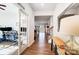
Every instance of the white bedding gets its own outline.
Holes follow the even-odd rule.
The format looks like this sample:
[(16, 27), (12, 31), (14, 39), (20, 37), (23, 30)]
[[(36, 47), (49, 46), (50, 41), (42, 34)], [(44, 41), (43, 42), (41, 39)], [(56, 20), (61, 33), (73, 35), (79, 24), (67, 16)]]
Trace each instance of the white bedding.
[[(0, 55), (14, 55), (18, 54), (18, 46), (11, 46), (5, 49), (0, 50)], [(16, 52), (16, 53), (15, 54), (15, 52)]]
[[(5, 41), (3, 42), (1, 42), (0, 45), (0, 55), (12, 55), (10, 54), (14, 55), (19, 53), (17, 51), (18, 47), (17, 45), (14, 41), (14, 44), (13, 42)], [(16, 52), (16, 53), (15, 54), (15, 52)]]

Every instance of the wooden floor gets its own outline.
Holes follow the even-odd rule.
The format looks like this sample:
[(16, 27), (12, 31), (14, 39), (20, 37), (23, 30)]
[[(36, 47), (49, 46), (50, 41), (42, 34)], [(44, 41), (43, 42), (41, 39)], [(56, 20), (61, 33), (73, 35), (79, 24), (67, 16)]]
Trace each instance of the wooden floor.
[(44, 33), (40, 33), (39, 35), (39, 39), (36, 40), (33, 44), (34, 45), (32, 45), (23, 52), (22, 55), (54, 55), (54, 53), (55, 52), (51, 51), (50, 46), (47, 41), (47, 39), (45, 39), (45, 34)]

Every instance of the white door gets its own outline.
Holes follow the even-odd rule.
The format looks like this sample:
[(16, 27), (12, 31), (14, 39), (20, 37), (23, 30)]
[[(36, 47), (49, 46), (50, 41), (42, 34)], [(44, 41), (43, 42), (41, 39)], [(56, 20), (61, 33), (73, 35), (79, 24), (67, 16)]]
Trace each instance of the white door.
[(20, 36), (19, 41), (19, 54), (23, 52), (24, 50), (25, 48), (26, 50), (27, 44), (27, 40), (28, 42), (27, 35), (27, 16), (25, 12), (26, 11), (20, 10), (19, 13), (19, 38)]

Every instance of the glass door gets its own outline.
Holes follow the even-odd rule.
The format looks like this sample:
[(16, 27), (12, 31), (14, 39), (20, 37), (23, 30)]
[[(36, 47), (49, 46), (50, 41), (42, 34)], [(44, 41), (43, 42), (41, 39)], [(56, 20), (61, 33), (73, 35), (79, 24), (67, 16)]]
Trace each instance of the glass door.
[(27, 36), (27, 16), (25, 12), (25, 11), (20, 9), (19, 14), (19, 54), (23, 52), (27, 47), (27, 42), (28, 44), (27, 39), (28, 41)]

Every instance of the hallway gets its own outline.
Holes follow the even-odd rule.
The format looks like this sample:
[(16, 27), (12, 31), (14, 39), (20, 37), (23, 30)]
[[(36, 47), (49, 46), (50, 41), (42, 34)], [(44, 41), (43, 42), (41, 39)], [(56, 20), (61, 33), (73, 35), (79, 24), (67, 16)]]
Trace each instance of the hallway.
[(45, 33), (39, 33), (39, 40), (37, 39), (33, 44), (33, 45), (26, 49), (22, 54), (23, 55), (54, 55), (54, 53), (55, 52), (51, 51), (50, 46), (45, 38)]

